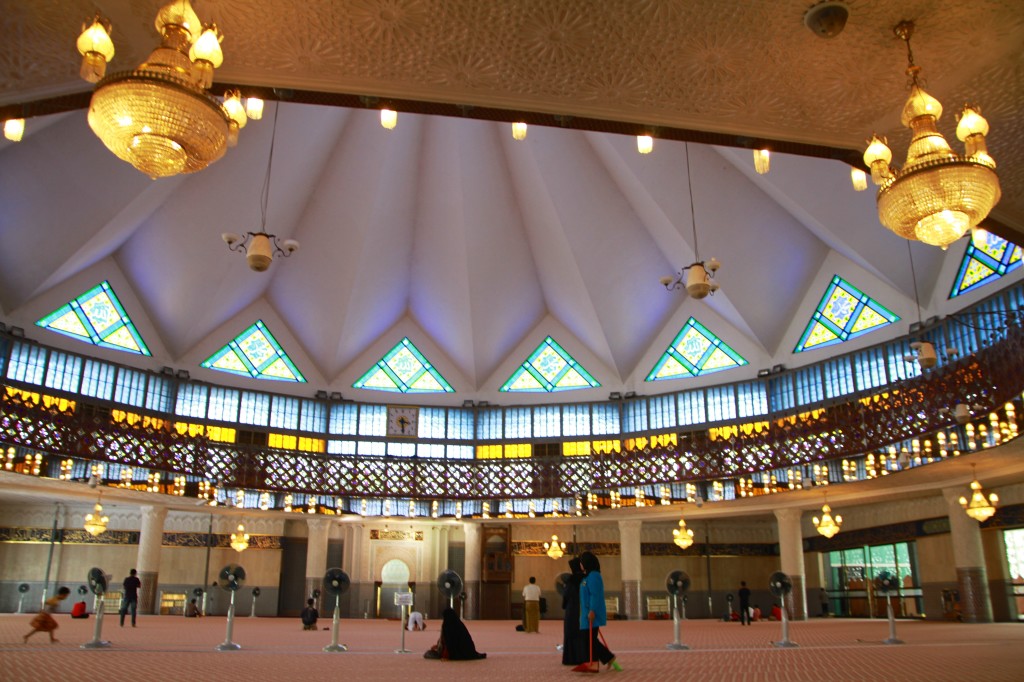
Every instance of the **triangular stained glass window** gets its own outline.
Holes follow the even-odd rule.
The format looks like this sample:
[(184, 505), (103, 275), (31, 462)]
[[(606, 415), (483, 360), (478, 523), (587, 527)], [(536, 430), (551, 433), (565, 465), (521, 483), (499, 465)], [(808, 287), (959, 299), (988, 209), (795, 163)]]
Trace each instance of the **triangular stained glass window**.
[(900, 319), (899, 317), (836, 274), (832, 279), (796, 347), (794, 353), (840, 343), (891, 324)]
[(1022, 248), (994, 234), (986, 232), (984, 239), (975, 244), (973, 238), (968, 241), (965, 253), (954, 282), (949, 298), (952, 298), (990, 283), (1022, 266)]
[(691, 316), (648, 375), (645, 381), (653, 381), (698, 376), (748, 364), (748, 362), (698, 321)]
[(306, 383), (306, 380), (261, 319), (251, 326), (201, 364), (202, 367), (261, 379)]
[(549, 336), (537, 348), (500, 388), (501, 392), (551, 392), (598, 387), (600, 385), (574, 358)]
[(99, 346), (149, 356), (151, 353), (109, 283), (104, 281), (45, 317), (37, 321), (38, 326)]
[(406, 393), (450, 393), (455, 391), (411, 341), (406, 336), (354, 384), (352, 387)]

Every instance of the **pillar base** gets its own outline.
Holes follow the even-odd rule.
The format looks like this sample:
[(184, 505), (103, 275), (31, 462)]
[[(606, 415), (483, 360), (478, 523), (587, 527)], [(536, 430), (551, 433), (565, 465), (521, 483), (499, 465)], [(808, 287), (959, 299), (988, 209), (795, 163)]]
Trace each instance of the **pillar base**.
[(986, 571), (985, 567), (957, 567), (957, 576), (960, 595), (961, 621), (967, 623), (988, 623), (993, 622), (992, 610)]

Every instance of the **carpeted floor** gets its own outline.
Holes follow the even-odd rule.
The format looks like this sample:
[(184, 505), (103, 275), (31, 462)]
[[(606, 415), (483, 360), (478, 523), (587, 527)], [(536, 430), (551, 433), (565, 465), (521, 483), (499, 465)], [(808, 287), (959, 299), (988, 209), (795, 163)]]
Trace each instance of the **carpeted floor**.
[[(80, 645), (93, 640), (95, 619), (75, 620), (59, 615), (58, 644), (50, 644), (46, 633), (38, 633), (26, 644), (21, 641), (32, 615), (4, 614), (0, 616), (0, 680), (7, 682), (37, 682), (44, 680), (104, 681), (189, 680), (279, 680), (313, 682), (324, 680), (451, 680), (526, 681), (588, 677), (562, 666), (555, 647), (561, 640), (561, 622), (542, 621), (540, 634), (517, 633), (511, 621), (472, 621), (467, 623), (480, 651), (488, 652), (487, 660), (468, 662), (425, 661), (421, 654), (436, 641), (438, 622), (432, 621), (425, 632), (405, 633), (404, 645), (411, 653), (395, 653), (403, 644), (398, 621), (341, 620), (338, 640), (350, 648), (345, 653), (325, 653), (321, 649), (332, 642), (330, 630), (303, 631), (297, 619), (236, 618), (232, 640), (243, 648), (228, 653), (214, 650), (226, 637), (226, 619), (220, 616), (197, 620), (166, 616), (140, 616), (138, 628), (119, 627), (116, 616), (104, 619), (102, 638), (111, 642), (109, 650), (81, 650)], [(674, 640), (672, 621), (612, 622), (604, 631), (624, 670), (599, 675), (653, 682), (663, 680), (771, 682), (836, 681), (1024, 681), (1024, 624), (971, 625), (942, 622), (898, 622), (897, 633), (905, 645), (880, 644), (889, 635), (887, 621), (818, 619), (790, 624), (789, 638), (800, 647), (782, 650), (771, 645), (782, 637), (780, 623), (762, 622), (749, 627), (714, 621), (683, 621), (680, 638), (690, 651), (669, 651), (664, 646)]]

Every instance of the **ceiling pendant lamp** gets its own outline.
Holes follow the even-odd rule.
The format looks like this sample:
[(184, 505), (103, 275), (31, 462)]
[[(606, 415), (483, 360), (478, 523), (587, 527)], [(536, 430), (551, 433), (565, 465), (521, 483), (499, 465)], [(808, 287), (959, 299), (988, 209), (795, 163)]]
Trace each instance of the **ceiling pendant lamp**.
[(77, 48), (82, 55), (81, 78), (96, 84), (89, 107), (88, 120), (90, 127), (112, 153), (154, 179), (202, 170), (222, 157), (241, 126), (238, 116), (233, 116), (207, 90), (212, 83), (213, 72), (223, 61), (220, 43), (222, 37), (215, 25), (203, 26), (188, 0), (176, 0), (158, 10), (155, 25), (162, 42), (144, 62), (133, 70), (106, 75), (106, 64), (114, 55), (110, 23), (97, 16), (78, 37)]
[(674, 275), (662, 276), (659, 281), (669, 291), (685, 288), (690, 297), (698, 300), (714, 293), (719, 289), (719, 284), (713, 279), (721, 264), (714, 256), (707, 261), (700, 260), (697, 239), (697, 234), (691, 176), (688, 149), (688, 144), (684, 144), (687, 173), (687, 179), (690, 201), (691, 216), (695, 262), (683, 268)]
[(995, 514), (998, 501), (998, 496), (994, 493), (986, 495), (974, 472), (975, 467), (972, 463), (972, 481), (970, 485), (971, 491), (971, 499), (961, 496), (958, 501), (967, 515), (979, 522), (983, 522), (990, 518)]
[(908, 59), (907, 75), (911, 78), (911, 93), (903, 108), (901, 123), (913, 132), (904, 165), (899, 170), (889, 166), (893, 154), (884, 139), (873, 134), (863, 157), (875, 184), (880, 186), (877, 197), (879, 217), (883, 225), (901, 237), (945, 248), (981, 222), (1000, 199), (1000, 188), (994, 159), (988, 154), (985, 139), (989, 126), (977, 107), (967, 106), (960, 114), (956, 134), (965, 144), (965, 154), (954, 153), (935, 125), (942, 113), (942, 105), (922, 89), (919, 77), (920, 68), (914, 64), (910, 41), (914, 28), (913, 22), (903, 21), (896, 25), (893, 32), (906, 43)]
[(813, 524), (820, 535), (830, 539), (836, 535), (840, 530), (843, 521), (841, 515), (836, 515), (833, 517), (831, 508), (827, 502), (827, 494), (821, 510), (822, 514), (820, 518), (816, 516), (812, 518)]
[(673, 529), (673, 541), (679, 548), (684, 550), (690, 547), (694, 542), (693, 537), (694, 535), (693, 530), (687, 527), (684, 519), (680, 518), (677, 529)]
[(107, 526), (109, 521), (109, 517), (103, 514), (103, 508), (98, 499), (94, 507), (93, 512), (86, 514), (83, 526), (86, 531), (94, 537), (98, 536), (107, 530)]
[(558, 540), (558, 536), (553, 534), (550, 542), (545, 542), (543, 546), (548, 557), (558, 560), (564, 555), (564, 551), (566, 547), (565, 543)]

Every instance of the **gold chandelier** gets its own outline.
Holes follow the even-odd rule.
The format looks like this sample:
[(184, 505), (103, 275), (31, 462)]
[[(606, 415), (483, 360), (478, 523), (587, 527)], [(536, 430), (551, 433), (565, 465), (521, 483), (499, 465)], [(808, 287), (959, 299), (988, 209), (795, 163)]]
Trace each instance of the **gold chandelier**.
[(816, 516), (812, 518), (813, 524), (820, 535), (830, 539), (838, 533), (842, 524), (842, 516), (837, 514), (833, 518), (831, 507), (827, 504), (827, 496), (821, 509), (822, 515), (820, 519)]
[(103, 514), (103, 508), (98, 500), (92, 513), (86, 514), (83, 526), (86, 531), (91, 535), (95, 537), (106, 531), (109, 517)]
[(544, 546), (547, 556), (557, 560), (563, 556), (566, 546), (564, 542), (559, 542), (558, 536), (553, 534), (550, 543), (545, 541)]
[(972, 463), (972, 481), (970, 485), (971, 491), (971, 497), (969, 501), (966, 497), (961, 496), (959, 502), (964, 509), (967, 515), (979, 522), (984, 522), (995, 514), (998, 501), (998, 496), (994, 493), (990, 494), (986, 497), (981, 485), (974, 474), (974, 466)]
[(133, 70), (105, 75), (107, 63), (114, 55), (110, 23), (98, 16), (84, 29), (76, 44), (83, 58), (80, 74), (83, 79), (97, 84), (89, 105), (88, 120), (90, 127), (112, 153), (154, 179), (202, 170), (223, 156), (226, 148), (236, 143), (239, 129), (245, 125), (246, 114), (237, 92), (229, 93), (223, 105), (206, 90), (212, 85), (212, 72), (224, 61), (220, 46), (222, 37), (215, 24), (203, 26), (188, 0), (176, 0), (159, 10), (154, 24), (163, 40), (145, 62)]
[(240, 553), (247, 549), (249, 546), (250, 535), (244, 532), (244, 524), (239, 524), (237, 528), (237, 533), (232, 533), (230, 545), (234, 550)]
[(673, 529), (673, 542), (680, 548), (684, 550), (690, 547), (694, 543), (693, 536), (694, 534), (692, 529), (687, 528), (684, 518), (680, 518), (678, 525), (678, 529)]
[(896, 170), (889, 165), (893, 155), (884, 138), (873, 135), (864, 154), (864, 162), (870, 167), (873, 182), (880, 187), (877, 197), (879, 217), (884, 226), (903, 238), (918, 240), (944, 249), (980, 223), (1000, 199), (1000, 188), (994, 159), (988, 154), (985, 138), (990, 128), (977, 107), (965, 106), (958, 118), (957, 137), (966, 144), (964, 156), (955, 154), (935, 125), (942, 113), (942, 105), (922, 89), (919, 80), (920, 67), (914, 64), (910, 41), (914, 26), (913, 22), (903, 20), (894, 29), (894, 33), (906, 43), (908, 58), (907, 74), (911, 79), (910, 96), (903, 108), (901, 123), (912, 130), (913, 135), (903, 167)]

